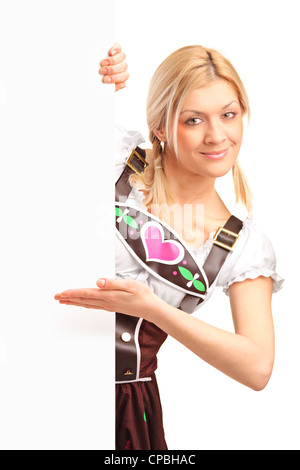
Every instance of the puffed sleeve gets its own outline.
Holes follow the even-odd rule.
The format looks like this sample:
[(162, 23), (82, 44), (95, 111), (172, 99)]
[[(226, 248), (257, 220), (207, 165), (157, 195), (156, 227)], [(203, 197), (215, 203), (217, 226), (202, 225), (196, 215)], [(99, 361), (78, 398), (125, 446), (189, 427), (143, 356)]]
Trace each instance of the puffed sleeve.
[(143, 137), (139, 132), (135, 131), (128, 131), (120, 125), (116, 125), (115, 128), (115, 181), (119, 178), (125, 166), (125, 162), (130, 154), (132, 150), (145, 141)]
[(284, 279), (276, 272), (276, 256), (270, 239), (258, 229), (251, 216), (244, 220), (244, 225), (235, 249), (233, 253), (228, 257), (218, 278), (217, 285), (223, 287), (223, 291), (228, 295), (228, 289), (230, 285), (236, 282), (240, 282), (246, 279), (254, 279), (260, 276), (269, 277), (273, 278), (273, 294), (281, 289)]

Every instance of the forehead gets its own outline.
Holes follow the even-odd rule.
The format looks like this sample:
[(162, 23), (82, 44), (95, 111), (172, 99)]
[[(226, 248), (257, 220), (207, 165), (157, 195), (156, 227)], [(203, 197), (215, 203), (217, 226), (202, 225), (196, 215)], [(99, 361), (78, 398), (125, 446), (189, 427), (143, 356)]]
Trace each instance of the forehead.
[(239, 100), (238, 96), (236, 92), (230, 83), (225, 80), (221, 79), (217, 79), (209, 83), (208, 85), (202, 86), (190, 92), (183, 104), (181, 111), (188, 110), (197, 110), (202, 112), (211, 111), (219, 111), (225, 106), (235, 100), (235, 105), (239, 105)]

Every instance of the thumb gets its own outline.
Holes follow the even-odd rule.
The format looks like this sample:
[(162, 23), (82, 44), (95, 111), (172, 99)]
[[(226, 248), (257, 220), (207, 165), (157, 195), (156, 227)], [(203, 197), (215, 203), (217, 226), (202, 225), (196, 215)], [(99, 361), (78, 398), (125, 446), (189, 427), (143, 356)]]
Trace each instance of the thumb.
[(130, 280), (122, 279), (121, 279), (100, 278), (99, 278), (96, 283), (99, 288), (104, 289), (113, 290), (117, 290), (128, 291), (132, 287), (131, 284)]
[(106, 285), (106, 279), (101, 278), (99, 279), (98, 279), (96, 283), (99, 288), (104, 288)]

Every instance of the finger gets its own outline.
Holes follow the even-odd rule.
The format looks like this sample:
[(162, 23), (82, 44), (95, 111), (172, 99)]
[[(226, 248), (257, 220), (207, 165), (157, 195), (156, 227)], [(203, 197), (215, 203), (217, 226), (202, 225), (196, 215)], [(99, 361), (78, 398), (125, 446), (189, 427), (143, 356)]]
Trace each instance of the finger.
[(129, 73), (128, 72), (124, 72), (119, 74), (110, 76), (106, 76), (103, 78), (103, 82), (106, 83), (121, 83), (127, 81), (129, 77)]
[(59, 304), (72, 305), (79, 306), (87, 308), (91, 308), (107, 310), (112, 312), (116, 310), (116, 302), (119, 306), (120, 303), (128, 302), (128, 297), (129, 293), (124, 291), (106, 290), (97, 289), (98, 293), (98, 298), (83, 298), (79, 297), (69, 298), (63, 298), (59, 300)]
[(105, 75), (110, 75), (110, 76), (124, 72), (128, 69), (128, 65), (126, 62), (122, 62), (122, 63), (112, 66), (101, 67), (99, 71), (100, 74)]
[[(110, 291), (108, 292), (103, 292), (101, 293), (103, 298), (100, 298), (102, 297), (96, 299), (83, 297), (74, 297), (63, 298), (59, 300), (59, 303), (66, 304), (74, 304), (80, 306), (88, 306), (92, 308), (102, 308), (102, 306), (106, 306), (109, 300), (109, 299), (105, 300), (105, 293), (107, 298)], [(99, 290), (98, 288), (98, 292), (100, 292)]]
[(103, 306), (98, 303), (99, 304), (92, 304), (80, 302), (76, 302), (72, 300), (73, 301), (67, 300), (62, 300), (58, 302), (63, 305), (69, 305), (86, 308), (91, 309), (96, 309), (107, 310), (107, 309), (103, 304)]
[(63, 300), (79, 298), (87, 298), (98, 299), (100, 291), (96, 288), (87, 288), (85, 289), (69, 289), (55, 295), (55, 299), (58, 300)]
[(115, 91), (117, 91), (126, 87), (126, 83), (122, 83), (124, 82), (120, 83), (116, 83), (115, 86)]
[(125, 61), (126, 57), (125, 53), (123, 52), (121, 52), (113, 56), (108, 57), (104, 59), (100, 62), (101, 66), (105, 66), (116, 65), (120, 63)]
[(122, 48), (121, 47), (118, 43), (115, 43), (109, 51), (109, 55), (111, 56), (121, 52)]

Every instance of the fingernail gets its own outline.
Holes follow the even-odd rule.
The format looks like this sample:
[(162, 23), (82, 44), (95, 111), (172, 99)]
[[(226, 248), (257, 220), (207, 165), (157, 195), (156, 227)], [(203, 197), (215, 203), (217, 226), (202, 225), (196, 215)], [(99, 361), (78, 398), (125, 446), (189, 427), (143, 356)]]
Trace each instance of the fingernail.
[(99, 279), (97, 282), (98, 286), (100, 287), (104, 287), (105, 285), (105, 280), (103, 279)]
[(106, 75), (108, 72), (109, 71), (105, 68), (101, 68), (100, 71), (101, 74)]
[(103, 66), (108, 66), (109, 65), (109, 61), (105, 60), (103, 60), (101, 64)]
[(106, 76), (105, 76), (103, 80), (104, 80), (105, 83), (110, 83), (111, 82), (111, 78)]

